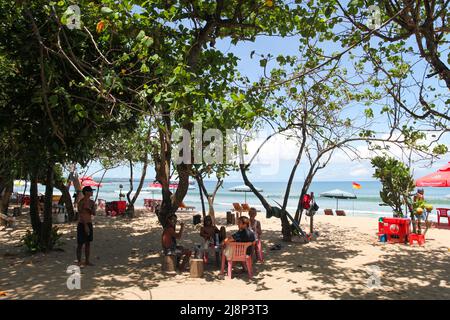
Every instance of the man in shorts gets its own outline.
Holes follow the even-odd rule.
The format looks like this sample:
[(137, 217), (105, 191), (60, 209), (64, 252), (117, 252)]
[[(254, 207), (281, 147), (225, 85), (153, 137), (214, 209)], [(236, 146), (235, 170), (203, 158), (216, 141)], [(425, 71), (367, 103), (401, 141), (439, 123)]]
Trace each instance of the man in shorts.
[(84, 244), (85, 250), (85, 266), (93, 266), (89, 259), (90, 253), (90, 244), (93, 240), (93, 233), (92, 216), (95, 215), (95, 202), (91, 199), (94, 190), (89, 186), (87, 186), (82, 189), (83, 197), (78, 203), (78, 213), (79, 219), (77, 227), (77, 255), (78, 265), (81, 266), (82, 248)]

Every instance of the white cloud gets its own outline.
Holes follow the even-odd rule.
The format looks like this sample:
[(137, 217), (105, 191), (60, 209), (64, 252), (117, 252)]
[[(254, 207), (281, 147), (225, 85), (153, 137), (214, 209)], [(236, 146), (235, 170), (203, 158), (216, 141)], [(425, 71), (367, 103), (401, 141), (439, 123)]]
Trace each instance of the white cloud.
[(366, 166), (361, 165), (356, 168), (352, 169), (351, 170), (349, 174), (349, 175), (353, 177), (363, 178), (367, 178), (371, 177), (372, 173), (372, 170), (371, 170)]

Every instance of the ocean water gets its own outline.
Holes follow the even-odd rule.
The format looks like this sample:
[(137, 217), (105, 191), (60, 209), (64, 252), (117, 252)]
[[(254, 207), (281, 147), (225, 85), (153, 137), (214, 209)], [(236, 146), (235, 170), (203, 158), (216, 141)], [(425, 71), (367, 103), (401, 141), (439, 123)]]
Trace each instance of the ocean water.
[[(353, 190), (351, 181), (333, 182), (318, 181), (312, 183), (309, 191), (315, 192), (316, 200), (320, 208), (318, 213), (323, 213), (324, 208), (336, 209), (336, 206), (346, 211), (347, 215), (354, 216), (392, 216), (392, 211), (389, 207), (380, 205), (382, 201), (378, 195), (382, 185), (376, 181), (357, 181), (363, 188)], [(231, 210), (233, 202), (247, 203), (259, 209), (263, 208), (259, 201), (252, 193), (230, 192), (228, 189), (244, 183), (225, 181), (222, 187), (218, 192), (215, 199), (215, 210), (220, 211)], [(119, 185), (123, 185), (123, 194), (128, 191), (129, 184), (128, 179), (105, 178), (99, 190), (98, 198), (108, 201), (119, 200)], [(276, 206), (276, 202), (282, 203), (286, 187), (286, 182), (254, 182), (255, 186), (263, 189), (262, 193), (270, 203)], [(449, 188), (425, 188), (425, 199), (433, 204), (434, 208), (441, 207), (450, 207), (450, 198), (445, 197), (450, 194)], [(338, 189), (354, 193), (358, 198), (354, 200), (339, 200), (337, 205), (336, 199), (322, 198), (319, 194), (333, 189)], [(295, 213), (302, 184), (301, 182), (293, 182), (287, 209), (291, 214)], [(189, 190), (184, 200), (185, 204), (195, 206), (197, 210), (201, 210), (201, 203), (198, 186), (194, 184), (194, 189)], [(136, 206), (143, 206), (145, 198), (161, 199), (161, 193), (156, 191), (143, 190), (137, 201)], [(211, 191), (215, 188), (215, 181), (205, 181), (206, 188)], [(144, 188), (149, 186), (153, 179), (147, 179), (144, 184)], [(24, 187), (15, 187), (15, 191), (22, 192)], [(39, 185), (39, 192), (44, 193), (45, 188)], [(133, 185), (135, 189), (140, 181), (136, 180)], [(430, 216), (433, 221), (435, 215)], [(55, 195), (59, 193), (55, 189)], [(74, 192), (73, 186), (70, 191)]]

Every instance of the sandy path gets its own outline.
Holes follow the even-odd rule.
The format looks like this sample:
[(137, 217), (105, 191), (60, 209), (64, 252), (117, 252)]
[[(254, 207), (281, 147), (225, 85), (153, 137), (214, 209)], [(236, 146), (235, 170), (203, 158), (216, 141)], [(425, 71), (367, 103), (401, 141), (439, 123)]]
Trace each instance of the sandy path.
[[(161, 273), (159, 253), (161, 230), (154, 216), (142, 216), (134, 219), (97, 217), (95, 222), (94, 241), (91, 259), (96, 266), (82, 269), (81, 290), (67, 290), (67, 266), (74, 264), (75, 254), (75, 225), (62, 225), (64, 251), (57, 251), (47, 254), (27, 255), (19, 245), (19, 240), (29, 226), (26, 216), (20, 217), (17, 230), (0, 230), (0, 291), (5, 291), (7, 296), (0, 299), (209, 299), (377, 299), (405, 299), (409, 298), (430, 299), (450, 299), (450, 230), (433, 228), (428, 231), (426, 244), (422, 247), (378, 243), (375, 235), (377, 228), (377, 218), (315, 216), (316, 229), (322, 232), (318, 240), (305, 245), (296, 242), (283, 244), (280, 240), (280, 224), (278, 219), (266, 219), (260, 214), (263, 229), (265, 264), (256, 263), (255, 279), (249, 280), (245, 274), (235, 275), (233, 279), (222, 279), (213, 263), (207, 267), (203, 279), (191, 279), (189, 273), (170, 275)], [(181, 214), (179, 218), (187, 223), (186, 236), (179, 244), (191, 247), (200, 241), (197, 227), (192, 225), (191, 215)], [(371, 270), (379, 272), (380, 286), (372, 288), (367, 287)], [(283, 248), (278, 251), (269, 251), (270, 246), (279, 242)], [(225, 221), (225, 214), (219, 214), (218, 224), (223, 225)], [(229, 233), (235, 230), (234, 226), (226, 228)]]

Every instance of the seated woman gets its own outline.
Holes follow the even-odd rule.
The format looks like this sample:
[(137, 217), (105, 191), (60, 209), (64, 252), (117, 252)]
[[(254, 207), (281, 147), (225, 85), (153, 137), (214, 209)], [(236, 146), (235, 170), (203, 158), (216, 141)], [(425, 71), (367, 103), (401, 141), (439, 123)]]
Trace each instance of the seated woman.
[(210, 247), (214, 246), (216, 255), (216, 264), (220, 263), (219, 262), (219, 248), (220, 242), (224, 239), (221, 239), (221, 233), (223, 233), (222, 226), (221, 231), (214, 225), (213, 225), (211, 216), (207, 215), (204, 220), (204, 226), (200, 230), (200, 236), (204, 239), (203, 250), (203, 257), (206, 264), (208, 260), (208, 251)]
[[(191, 255), (191, 251), (182, 247), (183, 246), (177, 246), (176, 240), (181, 238), (182, 234), (184, 230), (184, 223), (180, 223), (180, 231), (178, 232), (175, 231), (177, 221), (177, 217), (174, 213), (167, 218), (167, 226), (164, 228), (162, 236), (162, 244), (163, 250), (165, 255), (176, 255), (177, 259), (177, 267), (180, 271), (184, 271)], [(181, 259), (182, 261), (180, 265)]]

